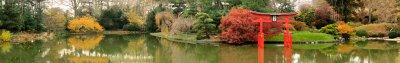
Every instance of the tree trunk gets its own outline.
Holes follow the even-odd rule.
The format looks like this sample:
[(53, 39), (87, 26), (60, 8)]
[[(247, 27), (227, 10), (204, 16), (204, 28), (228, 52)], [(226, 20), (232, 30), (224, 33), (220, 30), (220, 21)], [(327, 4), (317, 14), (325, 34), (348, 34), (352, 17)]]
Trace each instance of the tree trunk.
[(223, 9), (224, 8), (222, 4), (221, 0), (216, 0), (216, 4), (218, 8), (219, 9)]
[(372, 16), (371, 12), (372, 12), (371, 8), (369, 8), (369, 12), (368, 23), (371, 23), (371, 16)]

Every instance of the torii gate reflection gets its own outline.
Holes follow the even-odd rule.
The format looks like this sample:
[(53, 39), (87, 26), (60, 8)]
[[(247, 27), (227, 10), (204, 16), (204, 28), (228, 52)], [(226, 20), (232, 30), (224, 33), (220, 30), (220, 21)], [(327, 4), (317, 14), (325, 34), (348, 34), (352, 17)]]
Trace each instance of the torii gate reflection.
[[(292, 62), (291, 57), (292, 49), (291, 51), (292, 43), (292, 37), (290, 31), (289, 32), (290, 27), (289, 23), (291, 22), (295, 22), (295, 20), (290, 20), (290, 17), (292, 17), (296, 15), (298, 13), (264, 13), (256, 12), (252, 11), (252, 14), (258, 18), (260, 18), (253, 21), (254, 22), (259, 22), (260, 24), (260, 31), (258, 35), (258, 63), (264, 63), (264, 41), (263, 24), (265, 22), (284, 22), (285, 26), (284, 37), (285, 56), (285, 59), (286, 57), (288, 61), (286, 62), (290, 63)], [(278, 20), (278, 17), (283, 17), (286, 19), (284, 20)], [(290, 51), (288, 50), (286, 49), (290, 49)]]

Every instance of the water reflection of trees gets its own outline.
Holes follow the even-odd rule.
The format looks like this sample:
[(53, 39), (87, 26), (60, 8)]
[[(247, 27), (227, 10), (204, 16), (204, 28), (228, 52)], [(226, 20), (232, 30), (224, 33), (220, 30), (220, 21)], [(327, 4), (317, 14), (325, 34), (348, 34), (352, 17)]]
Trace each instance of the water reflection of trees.
[[(134, 34), (136, 35), (122, 36), (124, 37), (119, 39), (125, 41), (124, 43), (126, 44), (120, 44), (122, 45), (126, 45), (126, 47), (122, 49), (122, 51), (117, 54), (120, 54), (130, 56), (135, 56), (131, 58), (127, 57), (121, 58), (117, 58), (109, 57), (112, 62), (119, 63), (149, 63), (153, 62), (153, 56), (151, 55), (150, 54), (148, 50), (149, 50), (147, 45), (145, 44), (148, 44), (144, 41), (148, 39), (146, 37), (149, 35), (139, 34)], [(153, 40), (156, 38), (152, 38)]]
[(107, 57), (95, 57), (87, 56), (75, 57), (71, 56), (73, 57), (68, 58), (69, 61), (73, 63), (109, 63), (109, 61)]
[(296, 54), (300, 55), (299, 62), (312, 63), (359, 63), (357, 62), (364, 63), (366, 62), (371, 63), (377, 63), (375, 62), (384, 63), (394, 63), (400, 61), (395, 58), (399, 56), (399, 48), (396, 48), (396, 46), (392, 46), (398, 44), (396, 43), (389, 44), (392, 42), (386, 42), (380, 41), (374, 42), (376, 41), (359, 41), (357, 42), (351, 42), (339, 44), (327, 48), (321, 49), (316, 49), (318, 50), (313, 49), (309, 50), (301, 49), (295, 49), (295, 56)]
[[(173, 61), (178, 61), (176, 62), (172, 62), (174, 63), (187, 62), (204, 63), (217, 63), (218, 61), (219, 56), (218, 55), (219, 50), (218, 49), (216, 46), (200, 44), (181, 43), (173, 42), (172, 42), (172, 47), (171, 49), (172, 53), (172, 57), (178, 59), (173, 59)], [(181, 59), (183, 60), (180, 60)], [(179, 61), (181, 62), (178, 62)]]
[(48, 62), (53, 63), (59, 63), (67, 61), (62, 57), (61, 56), (59, 52), (60, 51), (68, 47), (67, 44), (66, 39), (64, 38), (56, 38), (58, 39), (53, 39), (46, 42), (41, 46), (41, 49), (42, 51), (39, 57), (38, 57), (36, 62), (39, 63), (44, 63)]
[(93, 35), (75, 35), (71, 36), (67, 39), (68, 45), (74, 48), (82, 50), (90, 50), (96, 47), (104, 37), (104, 35), (100, 34), (97, 34)]
[[(234, 46), (226, 45), (222, 45), (218, 47), (219, 53), (218, 52), (219, 59), (218, 57), (219, 61), (218, 63), (257, 63), (258, 54), (257, 53), (257, 45), (248, 45)], [(271, 52), (276, 52), (277, 51), (272, 51), (272, 49), (268, 48), (268, 45), (265, 50), (265, 61), (266, 63), (270, 63), (271, 61), (266, 58), (271, 58), (275, 55), (277, 54)], [(276, 63), (275, 61), (274, 63)]]
[(154, 52), (154, 62), (157, 63), (217, 63), (219, 59), (218, 52), (219, 52), (216, 46), (205, 45), (197, 44), (190, 44), (186, 43), (172, 42), (166, 39), (159, 39), (159, 41), (158, 46), (154, 47), (156, 48)]
[(32, 43), (23, 43), (15, 45), (11, 44), (12, 46), (11, 48), (10, 46), (10, 51), (7, 52), (9, 53), (6, 53), (0, 54), (0, 63), (31, 63), (36, 61), (37, 60), (33, 58), (37, 57), (40, 53), (41, 52), (40, 50), (41, 48), (36, 46), (41, 46), (43, 43), (39, 41)]
[(100, 43), (97, 48), (94, 49), (95, 51), (108, 54), (117, 54), (123, 52), (128, 46), (129, 40), (132, 40), (134, 38), (140, 37), (136, 35), (106, 35), (105, 37)]
[[(105, 55), (106, 54), (99, 53), (95, 51), (90, 52), (90, 50), (92, 50), (96, 48), (103, 39), (105, 36), (102, 34), (94, 34), (92, 35), (72, 35), (68, 37), (67, 41), (69, 46), (73, 48), (71, 49), (65, 49), (61, 51), (65, 53), (61, 55), (67, 54), (66, 55), (67, 58), (68, 56), (68, 60), (69, 62), (78, 63), (108, 63), (109, 61), (110, 60), (106, 57), (102, 57), (101, 55)], [(77, 53), (73, 51), (75, 51), (79, 52), (82, 51), (82, 53)], [(78, 50), (75, 50), (76, 49)]]
[(5, 54), (9, 52), (11, 51), (9, 50), (13, 47), (12, 46), (11, 42), (1, 42), (0, 46), (2, 53), (6, 53)]
[[(140, 34), (136, 35), (97, 35), (81, 36), (79, 35), (71, 36), (66, 39), (59, 39), (51, 40), (48, 42), (39, 42), (19, 44), (4, 43), (0, 44), (1, 49), (9, 52), (0, 54), (0, 63), (4, 62), (9, 63), (25, 63), (33, 62), (42, 63), (49, 62), (53, 63), (72, 62), (93, 62), (97, 63), (108, 62), (114, 62), (118, 63), (127, 62), (133, 62), (144, 63), (148, 62), (161, 63), (257, 63), (257, 45), (224, 45), (222, 44), (217, 46), (198, 44), (193, 44), (174, 42), (144, 34)], [(309, 44), (303, 45), (294, 45), (292, 53), (293, 62), (306, 63), (349, 63), (362, 62), (377, 63), (375, 62), (384, 63), (395, 63), (400, 61), (399, 48), (399, 44), (396, 42), (385, 42), (379, 41), (375, 42), (371, 41), (354, 42), (331, 45), (326, 45), (322, 44), (316, 45)], [(277, 63), (288, 62), (289, 56), (291, 54), (284, 52), (291, 49), (282, 47), (275, 44), (267, 44), (265, 47), (265, 63)], [(78, 43), (80, 42), (91, 42), (89, 43)]]

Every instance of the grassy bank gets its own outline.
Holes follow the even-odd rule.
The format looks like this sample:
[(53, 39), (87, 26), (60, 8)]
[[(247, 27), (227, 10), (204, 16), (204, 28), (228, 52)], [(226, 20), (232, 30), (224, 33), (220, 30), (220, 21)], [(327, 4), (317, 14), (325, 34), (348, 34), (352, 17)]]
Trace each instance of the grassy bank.
[(294, 44), (293, 47), (295, 49), (322, 49), (330, 47), (334, 45), (335, 44), (332, 43), (328, 44)]
[(108, 30), (101, 33), (106, 34), (115, 34), (119, 35), (130, 34), (145, 33), (146, 32), (133, 31), (129, 31), (119, 30)]
[(108, 31), (98, 32), (91, 32), (81, 33), (77, 33), (69, 32), (69, 34), (110, 34), (121, 35), (134, 34), (142, 33), (146, 33), (146, 32), (132, 31), (116, 30), (106, 30)]
[(166, 36), (161, 33), (151, 33), (151, 35), (158, 36), (159, 37), (171, 39), (184, 40), (196, 40), (196, 35), (192, 34), (180, 34), (170, 35)]
[[(293, 42), (327, 42), (336, 40), (334, 38), (334, 37), (328, 34), (320, 33), (304, 32), (293, 32)], [(196, 35), (194, 34), (180, 34), (164, 36), (163, 37), (162, 33), (151, 33), (151, 35), (152, 35), (165, 38), (170, 39), (177, 40), (194, 41), (202, 41), (200, 40), (196, 40)], [(283, 34), (281, 34), (279, 35), (269, 39), (266, 39), (266, 42), (283, 42)], [(207, 39), (205, 40), (219, 41), (219, 39)]]
[(11, 42), (23, 43), (24, 42), (33, 42), (39, 40), (43, 40), (45, 41), (50, 40), (54, 38), (55, 38), (56, 34), (55, 36), (55, 33), (51, 32), (43, 32), (39, 33), (25, 32), (17, 32), (19, 33), (14, 33), (11, 37)]
[[(312, 42), (327, 41), (333, 41), (335, 40), (334, 37), (328, 34), (322, 33), (316, 33), (301, 31), (295, 31), (297, 32), (293, 32), (292, 37), (293, 42)], [(284, 39), (284, 38), (283, 34), (280, 34), (280, 35), (272, 37), (272, 38), (264, 40), (268, 42), (269, 41), (283, 41)]]
[(223, 42), (218, 39), (210, 39), (196, 40), (196, 35), (194, 34), (180, 34), (170, 35), (166, 36), (161, 33), (151, 33), (151, 35), (167, 39), (171, 41), (179, 42), (190, 43), (196, 43), (211, 44), (215, 44), (221, 42)]

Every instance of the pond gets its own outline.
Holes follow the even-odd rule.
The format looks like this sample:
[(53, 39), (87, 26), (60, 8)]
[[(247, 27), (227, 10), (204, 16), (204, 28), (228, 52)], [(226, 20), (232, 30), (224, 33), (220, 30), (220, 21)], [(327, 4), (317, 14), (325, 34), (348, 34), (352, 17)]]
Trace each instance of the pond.
[[(257, 63), (257, 44), (244, 45), (208, 44), (197, 44), (174, 42), (152, 36), (148, 34), (118, 35), (99, 35), (71, 35), (67, 37), (59, 37), (61, 38), (45, 41), (37, 41), (30, 43), (13, 44), (8, 42), (1, 43), (0, 46), (1, 51), (0, 54), (0, 63), (55, 63), (66, 63), (70, 62), (75, 63)], [(400, 44), (396, 42), (374, 41), (352, 41), (347, 43), (323, 44), (296, 44), (291, 48), (284, 48), (282, 44), (265, 44), (265, 63), (285, 63), (289, 62), (298, 63), (396, 63), (400, 62)]]

